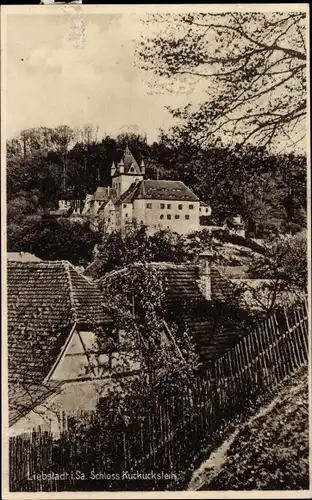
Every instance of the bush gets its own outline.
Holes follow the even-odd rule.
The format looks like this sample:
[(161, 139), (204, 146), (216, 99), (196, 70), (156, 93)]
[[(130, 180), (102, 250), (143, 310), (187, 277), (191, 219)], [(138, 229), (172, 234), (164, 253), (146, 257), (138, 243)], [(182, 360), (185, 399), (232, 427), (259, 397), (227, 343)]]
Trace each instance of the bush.
[(98, 248), (98, 254), (95, 263), (95, 278), (101, 276), (107, 272), (117, 269), (138, 261), (147, 262), (155, 261), (158, 262), (168, 262), (181, 263), (188, 259), (188, 250), (183, 236), (168, 230), (162, 230), (157, 232), (150, 236), (145, 227), (130, 229), (124, 237), (120, 231), (115, 231), (109, 234), (105, 234)]
[(67, 219), (53, 219), (44, 221), (39, 215), (25, 217), (20, 223), (12, 224), (8, 225), (8, 236), (7, 243), (9, 252), (28, 252), (33, 253), (40, 258), (50, 260), (67, 260), (76, 265), (85, 265), (91, 261), (93, 257), (93, 250), (95, 245), (100, 242), (101, 236), (99, 233), (91, 231), (87, 225), (82, 225), (79, 223), (74, 223)]
[(226, 243), (230, 243), (248, 248), (254, 251), (254, 252), (263, 254), (265, 252), (264, 251), (263, 247), (249, 237), (245, 237), (229, 233), (227, 230), (216, 230), (218, 231), (214, 231), (213, 235), (214, 237), (222, 242)]

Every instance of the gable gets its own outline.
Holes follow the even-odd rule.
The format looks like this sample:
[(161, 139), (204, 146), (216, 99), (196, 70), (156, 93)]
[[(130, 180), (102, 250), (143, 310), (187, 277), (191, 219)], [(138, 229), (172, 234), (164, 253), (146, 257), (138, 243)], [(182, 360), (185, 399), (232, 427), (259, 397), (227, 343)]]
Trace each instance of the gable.
[(42, 381), (48, 374), (60, 353), (75, 323), (82, 325), (92, 325), (110, 323), (111, 319), (104, 307), (99, 289), (76, 271), (68, 262), (59, 261), (51, 262), (44, 261), (38, 262), (18, 262), (8, 261), (8, 341), (9, 363), (9, 381), (14, 382), (33, 383)]

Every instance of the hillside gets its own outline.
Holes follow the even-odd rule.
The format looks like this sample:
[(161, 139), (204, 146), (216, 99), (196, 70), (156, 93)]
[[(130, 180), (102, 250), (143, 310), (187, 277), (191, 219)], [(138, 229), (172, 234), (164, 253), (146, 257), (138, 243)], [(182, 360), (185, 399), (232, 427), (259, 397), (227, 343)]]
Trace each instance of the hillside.
[(308, 426), (309, 422), (308, 409), (308, 375), (306, 368), (282, 384), (279, 391), (268, 404), (264, 405), (261, 409), (244, 424), (239, 426), (210, 456), (193, 475), (189, 489), (214, 490), (288, 490), (309, 489), (309, 439)]

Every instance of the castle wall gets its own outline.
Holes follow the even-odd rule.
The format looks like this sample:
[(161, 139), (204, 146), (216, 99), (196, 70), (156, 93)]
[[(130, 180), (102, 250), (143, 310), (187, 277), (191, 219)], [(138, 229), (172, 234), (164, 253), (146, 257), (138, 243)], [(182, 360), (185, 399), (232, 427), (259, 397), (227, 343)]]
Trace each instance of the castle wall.
[(161, 229), (169, 229), (180, 234), (186, 234), (190, 232), (199, 230), (199, 209), (200, 203), (198, 202), (163, 200), (134, 200), (133, 207), (133, 220), (136, 220), (140, 224), (148, 226), (150, 232), (155, 232)]
[(122, 195), (124, 192), (128, 190), (131, 185), (135, 182), (139, 182), (139, 181), (143, 180), (143, 174), (120, 174), (117, 176), (112, 178), (112, 187), (116, 189), (118, 197)]

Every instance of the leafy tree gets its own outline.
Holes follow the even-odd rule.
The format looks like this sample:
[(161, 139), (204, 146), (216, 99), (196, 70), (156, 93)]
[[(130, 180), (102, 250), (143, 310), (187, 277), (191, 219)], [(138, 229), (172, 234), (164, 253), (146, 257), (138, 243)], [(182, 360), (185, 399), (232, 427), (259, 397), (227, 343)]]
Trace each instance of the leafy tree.
[[(306, 225), (306, 159), (304, 155), (273, 155), (262, 149), (250, 146), (244, 148), (211, 146), (205, 149), (188, 141), (177, 142), (171, 137), (162, 134), (158, 142), (148, 145), (145, 137), (133, 133), (121, 134), (115, 139), (107, 136), (99, 143), (96, 127), (84, 126), (78, 133), (65, 125), (54, 129), (41, 127), (22, 131), (19, 137), (7, 142), (7, 187), (9, 231), (22, 223), (23, 217), (42, 214), (56, 207), (59, 199), (63, 195), (64, 181), (66, 177), (67, 197), (83, 200), (86, 194), (94, 192), (98, 185), (110, 185), (110, 170), (112, 162), (120, 157), (127, 143), (139, 163), (144, 158), (147, 178), (179, 179), (189, 186), (202, 200), (212, 207), (211, 223), (222, 224), (239, 213), (243, 218), (249, 233), (260, 237), (279, 232), (297, 232)], [(182, 243), (175, 237), (175, 241), (180, 247), (170, 259), (183, 259)], [(172, 246), (167, 235), (163, 234), (163, 243), (167, 249)], [(158, 258), (155, 252), (153, 257), (157, 260), (162, 258), (160, 248)], [(33, 192), (38, 200), (33, 204)], [(118, 259), (118, 251), (113, 259)]]
[(211, 221), (221, 225), (225, 220), (238, 214), (242, 216), (248, 231), (257, 233), (260, 225), (264, 223), (273, 225), (279, 230), (280, 223), (291, 217), (290, 221), (305, 225), (302, 215), (306, 206), (306, 158), (302, 155), (275, 155), (262, 148), (249, 145), (244, 147), (210, 147), (205, 149), (189, 143), (188, 140), (176, 143), (175, 137), (163, 136), (157, 148), (153, 147), (156, 162), (163, 170), (162, 177), (169, 179), (179, 179), (194, 190), (201, 200), (212, 206), (212, 212)]
[(248, 272), (251, 277), (265, 280), (255, 292), (258, 297), (253, 297), (258, 300), (260, 293), (263, 292), (269, 297), (269, 302), (267, 306), (267, 311), (270, 312), (279, 305), (278, 298), (285, 294), (296, 299), (307, 293), (307, 240), (306, 233), (302, 232), (293, 236), (281, 237), (277, 240), (266, 244), (265, 253), (261, 255), (259, 253), (250, 264)]
[[(140, 362), (137, 374), (133, 373), (133, 377), (119, 379), (109, 390), (108, 397), (118, 403), (115, 408), (118, 418), (125, 418), (131, 421), (138, 419), (146, 414), (149, 404), (155, 391), (160, 390), (162, 394), (168, 393), (175, 394), (177, 398), (185, 394), (185, 388), (195, 375), (199, 364), (198, 359), (191, 336), (186, 332), (182, 335), (175, 335), (175, 342), (170, 339), (164, 342), (162, 335), (164, 331), (164, 292), (161, 280), (157, 270), (142, 262), (137, 262), (130, 265), (125, 269), (110, 274), (100, 281), (100, 285), (103, 295), (103, 300), (113, 318), (115, 327), (122, 335), (122, 342), (118, 347), (118, 363), (115, 363), (115, 370), (125, 372), (133, 371), (133, 364), (135, 360)], [(104, 352), (110, 342), (109, 335), (101, 330), (97, 330), (97, 352)], [(176, 334), (175, 327), (171, 324), (172, 332)], [(102, 370), (106, 371), (108, 366), (104, 365)], [(104, 414), (99, 413), (99, 418), (103, 418)], [(95, 364), (100, 365), (100, 357)], [(107, 418), (112, 416), (106, 414)]]
[(119, 231), (115, 231), (104, 235), (101, 242), (96, 249), (98, 251), (94, 265), (94, 277), (99, 277), (106, 273), (139, 261), (144, 262), (158, 261), (176, 262), (174, 263), (182, 262), (188, 259), (188, 249), (184, 237), (168, 230), (160, 230), (149, 236), (146, 227), (133, 227), (124, 235)]
[(43, 220), (41, 216), (35, 215), (27, 215), (20, 224), (12, 223), (8, 226), (8, 252), (29, 252), (33, 253), (40, 258), (50, 260), (67, 260), (71, 262), (75, 265), (86, 265), (92, 260), (94, 247), (101, 239), (100, 234), (92, 231), (87, 227), (79, 223), (73, 223), (67, 219), (49, 220)]
[(202, 13), (151, 15), (147, 17), (146, 23), (157, 26), (150, 37), (143, 37), (137, 51), (142, 67), (168, 79), (174, 89), (177, 81), (184, 83), (188, 87), (198, 84), (207, 96), (199, 106), (188, 105), (183, 108), (170, 110), (174, 116), (184, 121), (183, 125), (178, 125), (175, 130), (178, 136), (188, 136), (197, 141), (203, 146), (222, 138), (227, 142), (234, 140), (242, 144), (250, 143), (262, 145), (270, 144), (276, 139), (297, 142), (304, 137), (306, 126), (306, 12), (266, 13), (232, 12), (234, 13)]

